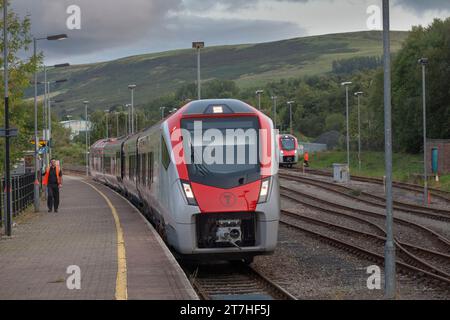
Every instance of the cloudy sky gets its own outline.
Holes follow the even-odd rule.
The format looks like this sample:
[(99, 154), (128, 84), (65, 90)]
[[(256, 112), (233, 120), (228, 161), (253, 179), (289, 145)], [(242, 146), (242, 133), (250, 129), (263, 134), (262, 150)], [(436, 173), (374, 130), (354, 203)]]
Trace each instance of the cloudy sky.
[[(332, 33), (368, 30), (368, 20), (374, 22), (374, 6), (381, 7), (381, 0), (125, 0), (12, 0), (12, 9), (21, 16), (30, 15), (32, 22), (32, 33), (37, 36), (59, 33), (68, 33), (69, 39), (62, 41), (40, 41), (39, 46), (46, 54), (46, 64), (69, 62), (73, 64), (86, 63), (109, 60), (138, 54), (184, 48), (191, 48), (191, 41), (204, 40), (208, 46), (216, 45), (265, 42), (296, 37)], [(408, 30), (414, 25), (427, 25), (435, 18), (445, 18), (450, 16), (450, 0), (391, 0), (391, 22), (393, 30)], [(68, 30), (67, 21), (70, 15), (66, 11), (71, 4), (80, 7), (80, 29)]]

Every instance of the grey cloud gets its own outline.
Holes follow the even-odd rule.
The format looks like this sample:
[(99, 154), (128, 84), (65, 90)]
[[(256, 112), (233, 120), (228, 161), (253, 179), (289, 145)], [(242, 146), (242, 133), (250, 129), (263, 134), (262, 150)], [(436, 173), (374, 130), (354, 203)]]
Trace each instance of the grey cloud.
[[(44, 36), (57, 33), (67, 33), (69, 37), (62, 46), (59, 42), (40, 42), (40, 47), (59, 55), (66, 54), (84, 54), (91, 53), (101, 50), (130, 45), (148, 35), (148, 31), (163, 23), (170, 10), (177, 9), (182, 0), (129, 0), (125, 1), (93, 0), (15, 0), (12, 4), (13, 9), (22, 16), (30, 14), (32, 25), (32, 33), (37, 36)], [(81, 8), (81, 30), (67, 30), (66, 21), (69, 16), (66, 12), (67, 7), (74, 4)]]
[[(248, 19), (210, 19), (182, 14), (185, 4), (182, 0), (134, 0), (122, 1), (100, 0), (35, 0), (30, 4), (30, 0), (14, 0), (13, 9), (21, 15), (31, 14), (32, 24), (32, 32), (37, 36), (59, 33), (68, 33), (69, 39), (63, 42), (53, 41), (43, 41), (39, 43), (39, 48), (44, 49), (47, 59), (62, 59), (66, 56), (99, 56), (98, 60), (102, 60), (101, 55), (114, 50), (118, 52), (134, 52), (137, 47), (142, 51), (150, 52), (185, 47), (186, 43), (198, 37), (207, 41), (209, 45), (267, 41), (290, 37), (299, 36), (302, 31), (296, 24), (284, 22), (261, 21)], [(66, 29), (67, 7), (73, 3), (81, 7), (82, 30), (70, 30)], [(228, 0), (237, 4), (241, 0)], [(205, 3), (210, 1), (201, 0), (196, 3)], [(247, 0), (250, 2), (259, 0)]]
[(450, 10), (450, 1), (448, 0), (395, 0), (395, 4), (404, 8), (412, 10), (419, 13), (426, 11), (433, 10), (440, 10), (438, 11), (446, 10)]
[[(220, 6), (227, 10), (234, 11), (245, 8), (250, 8), (255, 7), (258, 3), (265, 2), (271, 2), (267, 0), (184, 0), (182, 5), (185, 9), (194, 10), (209, 10)], [(272, 2), (296, 2), (305, 3), (311, 0), (272, 0)]]
[(200, 39), (205, 41), (209, 45), (263, 42), (301, 36), (305, 32), (297, 24), (286, 22), (260, 20), (228, 19), (218, 19), (202, 18), (190, 16), (173, 17), (167, 20), (164, 26), (164, 40), (160, 37), (159, 41), (166, 40), (175, 44), (179, 43), (182, 47), (186, 47), (186, 41), (193, 41)]

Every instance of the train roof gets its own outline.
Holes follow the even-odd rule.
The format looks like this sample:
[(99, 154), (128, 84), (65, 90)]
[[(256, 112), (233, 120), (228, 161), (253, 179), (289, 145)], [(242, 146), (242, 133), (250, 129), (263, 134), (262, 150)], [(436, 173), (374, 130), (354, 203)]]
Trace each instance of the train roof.
[(97, 141), (91, 146), (91, 149), (100, 149), (104, 148), (104, 147), (109, 141), (109, 139), (101, 139)]
[(297, 139), (294, 135), (288, 134), (279, 134), (279, 138), (281, 139), (286, 138), (284, 139), (288, 138), (292, 138)]
[(190, 115), (220, 114), (229, 114), (256, 113), (257, 111), (255, 108), (242, 101), (234, 99), (206, 99), (204, 100), (198, 100), (190, 102), (181, 109), (183, 116)]

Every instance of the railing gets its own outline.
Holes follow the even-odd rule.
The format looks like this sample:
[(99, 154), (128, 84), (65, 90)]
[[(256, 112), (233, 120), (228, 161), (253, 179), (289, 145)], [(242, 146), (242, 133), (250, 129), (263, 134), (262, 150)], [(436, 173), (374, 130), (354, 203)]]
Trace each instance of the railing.
[[(16, 216), (25, 210), (29, 205), (33, 204), (34, 198), (34, 180), (35, 178), (34, 173), (27, 173), (29, 174), (11, 176), (11, 209), (13, 216)], [(3, 221), (5, 210), (6, 197), (5, 188), (5, 179), (3, 178), (1, 179), (0, 202), (0, 225), (3, 225)]]

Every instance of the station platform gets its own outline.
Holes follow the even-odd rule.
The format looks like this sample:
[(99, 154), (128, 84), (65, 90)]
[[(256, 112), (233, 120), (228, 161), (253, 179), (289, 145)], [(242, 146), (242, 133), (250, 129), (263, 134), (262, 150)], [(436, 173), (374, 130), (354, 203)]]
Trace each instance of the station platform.
[(58, 212), (48, 213), (46, 204), (42, 202), (39, 212), (13, 228), (13, 236), (0, 238), (0, 299), (21, 299), (56, 300), (63, 299), (136, 300), (140, 299), (159, 300), (194, 300), (198, 297), (181, 268), (157, 233), (140, 212), (125, 199), (110, 189), (89, 179), (72, 176), (64, 176), (64, 182), (60, 195), (61, 200)]

